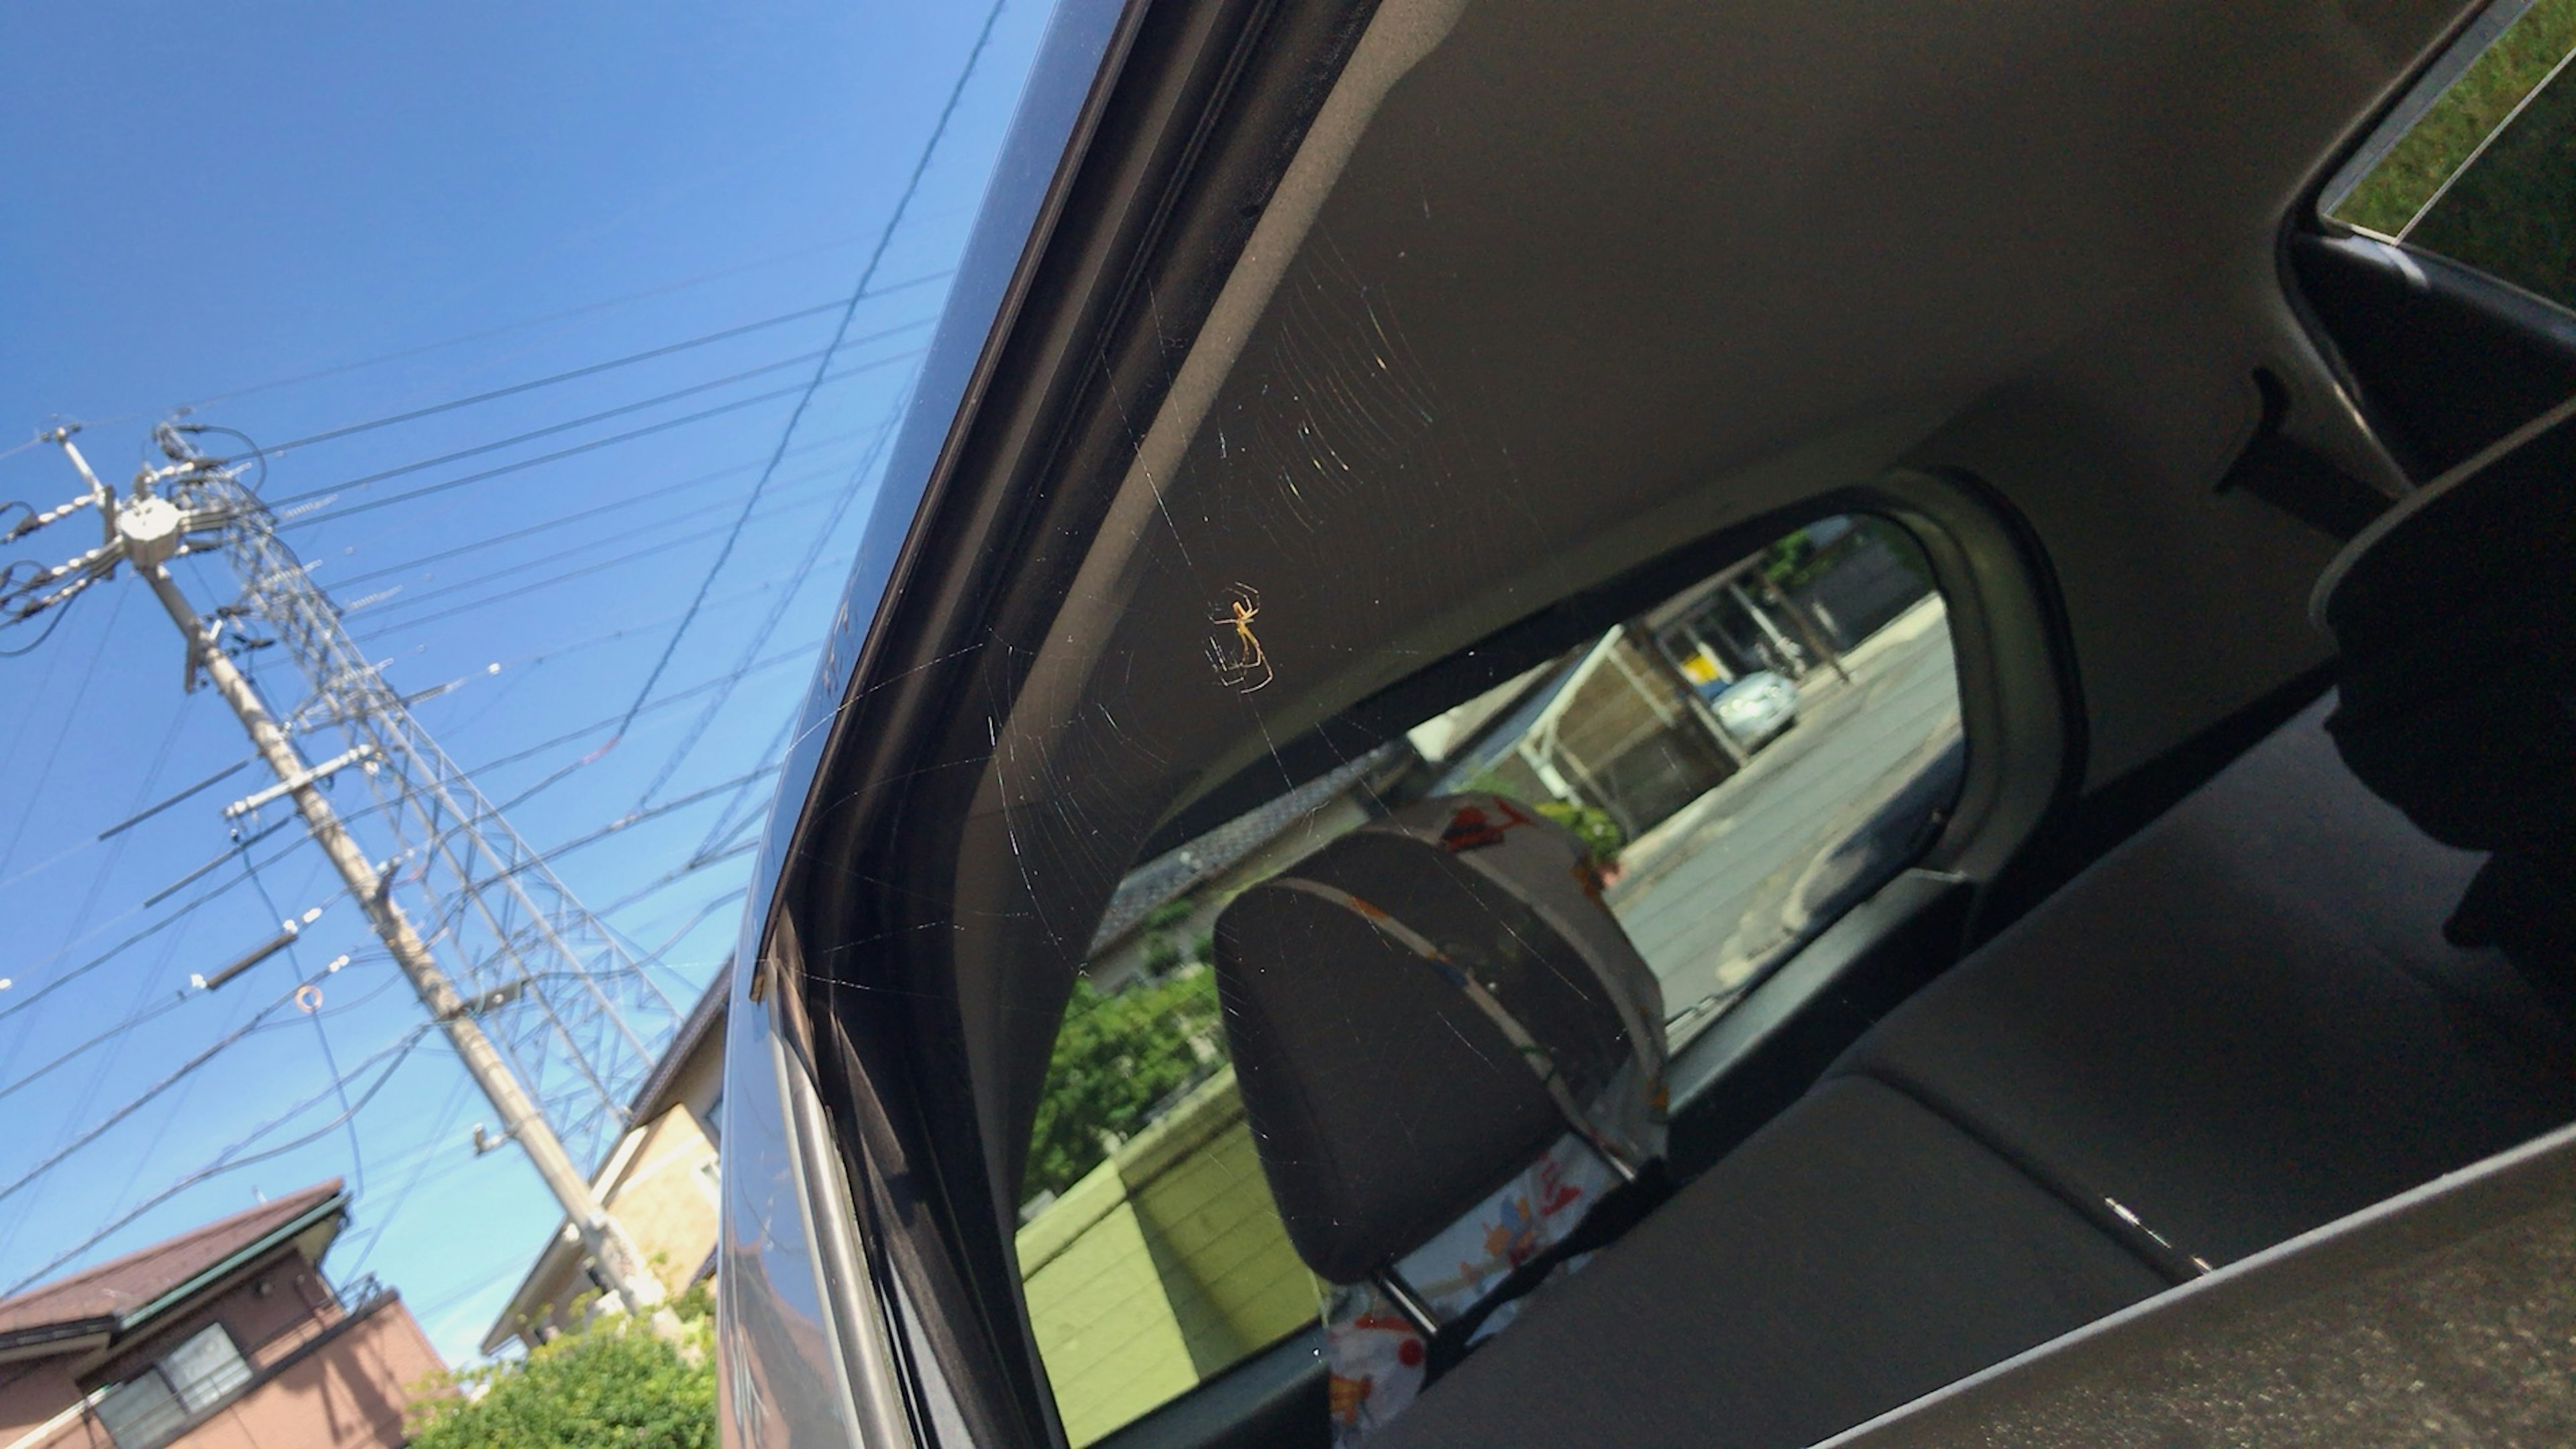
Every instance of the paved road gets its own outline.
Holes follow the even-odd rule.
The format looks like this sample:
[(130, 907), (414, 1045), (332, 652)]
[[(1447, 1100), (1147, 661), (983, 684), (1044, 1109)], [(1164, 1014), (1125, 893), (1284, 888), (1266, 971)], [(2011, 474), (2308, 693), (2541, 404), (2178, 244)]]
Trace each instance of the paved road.
[[(1622, 858), (1626, 873), (1608, 895), (1614, 910), (1663, 984), (1667, 1014), (1678, 1019), (1741, 985), (1897, 866), (1926, 813), (1946, 805), (1958, 762), (1959, 710), (1945, 618), (1935, 598), (1868, 639), (1846, 662), (1854, 678), (1846, 685), (1818, 669), (1801, 685), (1800, 723), (1757, 753), (1746, 768), (1631, 844)], [(1696, 1029), (1713, 1012), (1698, 1012), (1677, 1030)]]

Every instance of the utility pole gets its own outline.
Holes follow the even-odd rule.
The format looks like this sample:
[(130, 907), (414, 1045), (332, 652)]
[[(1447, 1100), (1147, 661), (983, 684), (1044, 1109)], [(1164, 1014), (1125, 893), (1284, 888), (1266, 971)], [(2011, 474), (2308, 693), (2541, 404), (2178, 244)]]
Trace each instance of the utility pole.
[[(426, 742), (323, 604), (316, 612), (300, 565), (290, 581), (276, 576), (280, 553), (266, 508), (223, 465), (200, 454), (167, 422), (156, 433), (173, 467), (143, 470), (123, 501), (97, 477), (64, 426), (49, 432), (87, 485), (87, 495), (0, 533), (5, 543), (89, 506), (101, 514), (105, 542), (56, 568), (0, 573), (0, 627), (58, 607), (125, 564), (144, 580), (186, 641), (186, 687), (193, 691), (201, 673), (240, 721), (277, 784), (226, 813), (243, 814), (265, 799), (287, 798), (498, 1115), (507, 1139), (517, 1143), (561, 1205), (604, 1279), (628, 1311), (668, 1334), (676, 1329), (661, 1284), (622, 1227), (599, 1200), (540, 1105), (440, 965), (398, 899), (390, 871), (369, 858), (320, 786), (337, 770), (357, 765), (373, 782), (390, 767), (416, 763)], [(611, 1000), (563, 939), (572, 916), (536, 909), (521, 876), (552, 877), (514, 835), (495, 847), (478, 827), (498, 814), (459, 776), (378, 790), (386, 803), (409, 803), (432, 829), (423, 849), (471, 862), (477, 851), (498, 863), (498, 881), (466, 868), (465, 894), (513, 892), (531, 913), (473, 900), (521, 976), (494, 992), (477, 991), (477, 1003), (534, 998), (547, 1018), (522, 1044), (558, 1038), (613, 1117), (623, 1118), (606, 1078), (623, 1077), (584, 1057), (578, 1016), (549, 1004), (520, 952), (531, 937), (552, 943), (602, 1007), (614, 1034), (642, 1048)], [(225, 631), (251, 612), (304, 631), (343, 672), (337, 679), (316, 679), (316, 696), (341, 703), (338, 721), (369, 738), (319, 767), (312, 766), (225, 646)], [(222, 545), (254, 571), (244, 582), (249, 607), (219, 610), (212, 622), (196, 613), (168, 569), (175, 558)], [(455, 902), (447, 913), (451, 928), (469, 917), (468, 902)], [(477, 809), (458, 804), (460, 785)]]

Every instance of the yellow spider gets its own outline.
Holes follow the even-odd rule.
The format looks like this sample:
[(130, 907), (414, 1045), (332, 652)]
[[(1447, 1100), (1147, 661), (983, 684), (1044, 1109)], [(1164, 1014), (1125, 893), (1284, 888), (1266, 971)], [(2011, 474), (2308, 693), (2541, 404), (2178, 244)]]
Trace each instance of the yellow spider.
[(1221, 683), (1248, 695), (1268, 685), (1275, 676), (1264, 648), (1251, 627), (1261, 608), (1259, 591), (1239, 582), (1233, 585), (1223, 606), (1209, 615), (1212, 623), (1231, 626), (1232, 637), (1211, 640), (1208, 653)]

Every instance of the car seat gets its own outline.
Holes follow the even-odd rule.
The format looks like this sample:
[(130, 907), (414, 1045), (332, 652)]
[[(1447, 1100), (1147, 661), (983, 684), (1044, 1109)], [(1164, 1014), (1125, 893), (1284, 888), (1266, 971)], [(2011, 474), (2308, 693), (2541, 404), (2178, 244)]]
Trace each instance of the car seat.
[(1217, 977), (1240, 1088), (1265, 1173), (1297, 1252), (1335, 1290), (1324, 1312), (1336, 1438), (1351, 1443), (1393, 1418), (1428, 1379), (1506, 1322), (1525, 1292), (1657, 1198), (1664, 1144), (1662, 1007), (1655, 980), (1604, 906), (1584, 845), (1570, 832), (1507, 797), (1474, 794), (1425, 800), (1339, 838), (1230, 902), (1216, 926)]

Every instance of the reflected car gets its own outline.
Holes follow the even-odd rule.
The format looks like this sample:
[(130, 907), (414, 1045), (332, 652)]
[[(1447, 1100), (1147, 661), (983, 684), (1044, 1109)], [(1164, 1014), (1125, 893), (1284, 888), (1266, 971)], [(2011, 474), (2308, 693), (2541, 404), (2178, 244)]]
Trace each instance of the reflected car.
[(1799, 699), (1795, 682), (1771, 670), (1759, 670), (1727, 683), (1713, 683), (1698, 687), (1724, 729), (1738, 745), (1749, 751), (1764, 745), (1796, 722)]
[[(2531, 458), (2576, 473), (2576, 315), (2452, 259), (2335, 221), (2340, 170), (2370, 169), (2515, 13), (2477, 0), (1573, 6), (1524, 0), (1060, 0), (881, 480), (843, 604), (791, 733), (729, 983), (717, 1345), (721, 1428), (730, 1446), (1426, 1446), (1536, 1443), (2421, 1442), (2428, 1414), (2466, 1437), (2576, 1443), (2563, 1252), (2576, 1174), (2576, 1028), (2519, 961), (2511, 881), (2461, 907), (2490, 846), (2433, 841), (2343, 762), (2353, 739), (2417, 778), (2539, 751), (2420, 752), (2482, 714), (2390, 698), (2455, 682), (2404, 665), (2453, 646), (2508, 654), (2567, 565), (2562, 499), (2474, 535), (2503, 556), (2473, 585), (2402, 524)], [(1792, 559), (1840, 619), (1941, 596), (1846, 659), (1860, 688), (1804, 719), (1798, 757), (1738, 779), (1655, 648), (1798, 529), (1840, 514), (1902, 534), (1901, 550)], [(2404, 632), (2493, 594), (2522, 610), (2353, 669), (2338, 620)], [(1785, 682), (1743, 720), (1756, 739), (1795, 716)], [(1448, 789), (1448, 755), (1511, 735)], [(2455, 911), (2500, 944), (2446, 938)]]

